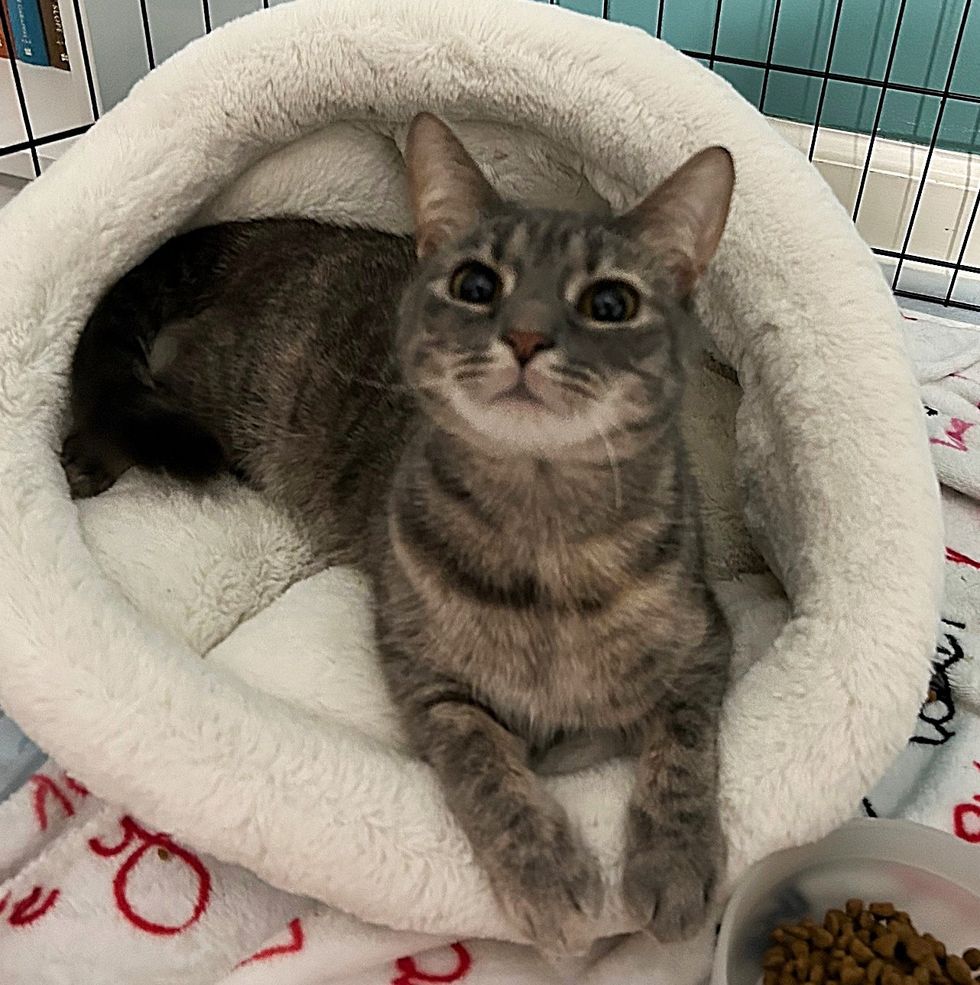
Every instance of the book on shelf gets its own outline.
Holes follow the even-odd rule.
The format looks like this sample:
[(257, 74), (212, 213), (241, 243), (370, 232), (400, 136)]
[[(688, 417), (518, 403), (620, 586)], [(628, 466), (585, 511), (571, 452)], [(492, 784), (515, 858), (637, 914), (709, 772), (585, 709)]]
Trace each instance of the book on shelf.
[[(70, 72), (70, 63), (60, 7), (60, 0), (0, 0), (5, 12), (17, 59), (28, 64), (53, 67)], [(9, 59), (10, 55), (2, 31), (0, 31), (0, 57)]]
[[(14, 53), (18, 61), (33, 65), (46, 66), (50, 64), (44, 31), (39, 0), (2, 0), (13, 43)], [(6, 57), (11, 57), (8, 51)]]
[(42, 20), (47, 52), (50, 66), (70, 72), (70, 64), (61, 13), (59, 0), (38, 0)]

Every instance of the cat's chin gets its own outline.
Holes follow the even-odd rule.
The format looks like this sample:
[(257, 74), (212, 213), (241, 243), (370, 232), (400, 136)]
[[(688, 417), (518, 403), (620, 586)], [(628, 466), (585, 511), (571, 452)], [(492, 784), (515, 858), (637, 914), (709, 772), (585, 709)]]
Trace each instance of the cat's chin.
[(529, 391), (511, 391), (480, 402), (461, 394), (453, 398), (452, 403), (469, 440), (492, 454), (515, 455), (532, 455), (543, 459), (558, 460), (575, 457), (574, 450), (591, 445), (600, 439), (600, 430), (593, 414), (571, 414), (565, 409), (555, 410)]
[(543, 400), (526, 389), (515, 388), (492, 399), (489, 403), (491, 408), (519, 415), (533, 415), (542, 412), (549, 415), (554, 416), (553, 412)]

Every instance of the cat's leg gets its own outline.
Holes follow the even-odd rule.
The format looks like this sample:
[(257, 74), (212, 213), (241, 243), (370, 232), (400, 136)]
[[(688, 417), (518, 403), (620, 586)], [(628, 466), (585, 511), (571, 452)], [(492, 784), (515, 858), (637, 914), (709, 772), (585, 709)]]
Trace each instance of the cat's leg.
[(402, 709), (410, 737), (418, 753), (435, 769), (450, 808), (470, 842), (477, 859), (486, 872), (502, 909), (543, 953), (555, 955), (584, 949), (589, 945), (588, 918), (598, 910), (602, 896), (601, 878), (596, 862), (576, 834), (562, 808), (549, 795), (528, 765), (528, 745), (499, 721), (490, 710), (472, 700), (459, 684), (431, 676), (421, 680), (419, 666), (414, 664), (412, 695), (406, 694)]
[(216, 437), (194, 418), (184, 393), (169, 393), (154, 381), (150, 360), (160, 328), (161, 294), (167, 273), (140, 268), (124, 276), (101, 300), (82, 332), (70, 367), (72, 429), (62, 446), (61, 459), (73, 498), (93, 497), (111, 486), (131, 466), (138, 465), (167, 471), (179, 477), (194, 480), (206, 479), (222, 469), (226, 457)]
[(129, 468), (136, 465), (168, 472), (176, 477), (192, 481), (202, 481), (219, 473), (226, 463), (225, 454), (217, 438), (181, 410), (172, 408), (155, 396), (137, 391), (136, 395), (114, 401), (109, 394), (96, 414), (76, 426), (63, 443), (61, 460), (73, 499), (92, 497), (109, 488)]
[(651, 713), (638, 763), (636, 783), (628, 814), (626, 855), (623, 890), (628, 907), (647, 925), (658, 940), (669, 943), (691, 937), (704, 925), (725, 858), (725, 844), (720, 821), (718, 782), (718, 741), (721, 707), (727, 681), (729, 643), (727, 631), (720, 626), (716, 638), (708, 641), (691, 658), (692, 662)]
[(75, 430), (66, 437), (61, 452), (61, 461), (73, 500), (92, 497), (110, 488), (121, 475), (134, 463), (112, 443), (89, 431)]

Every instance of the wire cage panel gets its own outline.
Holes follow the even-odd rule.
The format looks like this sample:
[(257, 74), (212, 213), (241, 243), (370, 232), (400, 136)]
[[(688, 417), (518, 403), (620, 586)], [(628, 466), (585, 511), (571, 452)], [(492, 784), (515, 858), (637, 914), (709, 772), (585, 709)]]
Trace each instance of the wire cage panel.
[[(771, 119), (778, 130), (816, 164), (879, 257), (895, 292), (901, 296), (980, 311), (980, 156), (980, 4), (969, 0), (536, 0), (636, 26), (673, 44), (721, 75)], [(0, 174), (28, 178), (40, 173), (65, 145), (120, 99), (143, 74), (192, 39), (236, 17), (283, 0), (59, 0), (72, 72), (42, 68), (13, 59), (0, 60)], [(10, 24), (0, 4), (0, 24), (8, 50), (13, 50)]]

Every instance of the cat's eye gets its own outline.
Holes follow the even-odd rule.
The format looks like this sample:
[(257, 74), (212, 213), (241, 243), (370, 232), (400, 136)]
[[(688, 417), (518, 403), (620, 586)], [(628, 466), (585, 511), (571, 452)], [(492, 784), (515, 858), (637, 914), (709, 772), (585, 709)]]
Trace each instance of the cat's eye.
[(639, 307), (639, 296), (636, 290), (628, 284), (613, 280), (600, 280), (587, 287), (580, 296), (577, 307), (579, 312), (592, 321), (603, 323), (619, 323), (629, 321), (635, 316)]
[(451, 296), (468, 304), (479, 306), (490, 306), (497, 297), (501, 288), (501, 279), (493, 269), (479, 262), (470, 261), (457, 268), (451, 276), (449, 286)]

